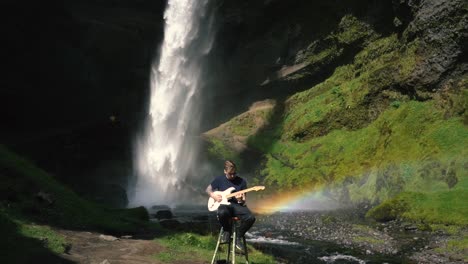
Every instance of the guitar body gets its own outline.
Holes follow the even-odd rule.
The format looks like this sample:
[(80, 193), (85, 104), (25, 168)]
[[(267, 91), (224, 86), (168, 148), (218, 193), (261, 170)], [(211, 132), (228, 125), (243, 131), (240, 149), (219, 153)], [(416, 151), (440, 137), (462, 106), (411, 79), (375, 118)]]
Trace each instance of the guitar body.
[(246, 189), (233, 193), (230, 193), (236, 188), (232, 187), (229, 188), (224, 191), (216, 191), (212, 193), (220, 195), (222, 196), (222, 200), (220, 202), (216, 202), (213, 198), (210, 197), (208, 201), (208, 210), (211, 211), (216, 211), (221, 204), (229, 205), (228, 199), (237, 195), (246, 193), (251, 191), (255, 191), (264, 190), (266, 186), (255, 186), (250, 188)]
[(234, 187), (230, 187), (224, 191), (215, 191), (214, 194), (220, 195), (222, 196), (222, 200), (220, 202), (216, 202), (213, 198), (210, 197), (208, 201), (208, 210), (211, 211), (216, 211), (219, 207), (222, 204), (229, 205), (228, 198), (227, 196), (230, 195), (233, 190), (235, 190), (235, 188)]

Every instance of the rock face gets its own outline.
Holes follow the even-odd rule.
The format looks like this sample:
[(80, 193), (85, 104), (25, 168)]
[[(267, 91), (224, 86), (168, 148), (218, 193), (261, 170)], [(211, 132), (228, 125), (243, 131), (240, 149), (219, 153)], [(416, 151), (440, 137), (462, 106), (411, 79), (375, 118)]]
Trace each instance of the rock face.
[[(400, 85), (410, 93), (418, 92), (420, 97), (428, 96), (423, 93), (432, 90), (453, 71), (460, 68), (466, 60), (466, 49), (467, 27), (466, 8), (462, 0), (448, 1), (429, 0), (425, 1), (402, 0), (374, 1), (347, 1), (346, 3), (334, 1), (316, 1), (310, 2), (297, 0), (288, 2), (278, 1), (249, 1), (223, 2), (219, 8), (219, 30), (214, 48), (214, 63), (213, 70), (218, 76), (219, 85), (225, 88), (211, 91), (223, 103), (225, 96), (234, 97), (240, 106), (233, 109), (217, 103), (214, 108), (222, 107), (227, 112), (236, 113), (256, 101), (280, 95), (286, 96), (298, 91), (310, 88), (330, 76), (336, 67), (353, 62), (354, 56), (367, 44), (369, 37), (384, 36), (394, 33), (401, 34), (404, 41), (410, 42), (417, 38), (422, 44), (418, 50), (421, 60), (412, 75)], [(345, 16), (353, 17), (362, 23), (360, 27), (351, 27), (342, 21)], [(215, 61), (217, 57), (223, 59), (219, 62)], [(218, 68), (224, 69), (221, 73)]]
[(429, 91), (435, 88), (444, 78), (448, 73), (459, 67), (467, 67), (462, 65), (467, 63), (466, 56), (466, 43), (468, 36), (468, 20), (465, 1), (458, 0), (452, 1), (440, 1), (436, 0), (416, 1), (395, 1), (398, 8), (407, 8), (411, 9), (414, 19), (409, 23), (408, 27), (404, 33), (404, 37), (408, 40), (418, 38), (421, 40), (421, 50), (423, 60), (419, 62), (417, 69), (412, 75), (406, 84), (417, 90)]
[[(349, 61), (357, 52), (355, 48), (359, 43), (351, 43), (318, 57), (315, 62), (303, 60), (304, 54), (311, 51), (318, 53), (326, 50), (330, 45), (329, 41), (320, 41), (326, 36), (337, 28), (343, 16), (351, 14), (361, 20), (372, 22), (379, 32), (386, 34), (394, 29), (393, 23), (394, 15), (391, 1), (376, 1), (372, 0), (362, 1), (304, 1), (300, 0), (286, 1), (272, 0), (274, 1), (223, 1), (218, 10), (219, 16), (218, 20), (219, 28), (213, 52), (213, 65), (211, 71), (216, 74), (214, 89), (209, 91), (219, 104), (214, 104), (214, 109), (222, 109), (228, 116), (234, 113), (239, 113), (239, 109), (245, 109), (254, 102), (268, 98), (287, 95), (295, 91), (302, 90), (322, 80), (332, 73), (335, 67)], [(270, 83), (273, 81), (299, 71), (305, 67), (310, 67), (304, 80), (300, 78), (293, 78), (290, 82)], [(222, 103), (224, 98), (236, 98), (236, 108), (232, 109)], [(219, 115), (221, 120), (227, 117), (223, 115)], [(260, 83), (266, 86), (260, 88)]]

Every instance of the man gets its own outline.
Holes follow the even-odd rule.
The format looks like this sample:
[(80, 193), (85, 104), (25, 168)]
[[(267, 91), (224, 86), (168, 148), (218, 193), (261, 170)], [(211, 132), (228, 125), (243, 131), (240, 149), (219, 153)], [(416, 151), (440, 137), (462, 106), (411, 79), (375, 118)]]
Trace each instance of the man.
[[(243, 250), (242, 238), (251, 227), (256, 219), (246, 205), (246, 198), (245, 194), (241, 194), (229, 199), (230, 204), (228, 205), (221, 204), (217, 211), (217, 216), (224, 232), (221, 243), (227, 243), (230, 237), (231, 230), (230, 217), (239, 217), (241, 220), (236, 243), (236, 248)], [(247, 184), (246, 180), (236, 175), (236, 166), (233, 161), (227, 160), (224, 165), (224, 175), (216, 177), (206, 189), (207, 194), (216, 201), (219, 202), (222, 200), (222, 196), (213, 192), (215, 191), (224, 191), (231, 187), (235, 188), (234, 192), (247, 189)]]

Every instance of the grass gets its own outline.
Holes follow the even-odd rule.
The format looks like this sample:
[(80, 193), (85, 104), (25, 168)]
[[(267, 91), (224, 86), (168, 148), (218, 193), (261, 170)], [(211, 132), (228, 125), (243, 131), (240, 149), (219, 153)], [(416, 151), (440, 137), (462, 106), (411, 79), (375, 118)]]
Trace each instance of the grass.
[[(211, 260), (216, 244), (216, 238), (212, 236), (204, 236), (192, 233), (181, 233), (172, 235), (156, 241), (167, 248), (167, 251), (153, 255), (154, 258), (164, 263), (169, 263), (177, 261), (192, 260)], [(248, 245), (249, 251), (249, 257), (250, 263), (260, 264), (275, 263), (277, 262), (270, 256), (263, 254), (252, 247)]]
[(202, 236), (197, 234), (191, 233), (182, 233), (180, 234), (175, 234), (156, 241), (161, 244), (167, 248), (167, 251), (154, 255), (153, 257), (165, 263), (169, 263), (175, 261), (180, 261), (188, 259), (210, 259), (210, 255), (215, 247), (217, 242), (211, 237), (207, 236)]
[[(0, 163), (2, 170), (2, 179), (1, 192), (6, 196), (2, 201), (2, 206), (13, 216), (20, 218), (25, 217), (39, 223), (43, 222), (65, 228), (79, 229), (86, 228), (90, 228), (112, 233), (121, 233), (130, 232), (140, 225), (144, 225), (148, 218), (147, 212), (144, 208), (122, 209), (109, 209), (81, 198), (72, 191), (54, 180), (49, 174), (37, 167), (32, 163), (16, 155), (0, 145)], [(50, 196), (52, 204), (37, 197), (40, 192), (44, 193)]]
[(20, 234), (26, 237), (34, 238), (44, 242), (45, 246), (50, 250), (55, 253), (59, 254), (65, 252), (66, 242), (64, 237), (58, 234), (49, 227), (40, 225), (20, 223)]
[(212, 157), (222, 160), (233, 160), (237, 164), (241, 164), (242, 162), (238, 154), (231, 148), (220, 139), (212, 137), (207, 141), (209, 141), (208, 154)]
[(66, 243), (63, 238), (48, 227), (41, 226), (13, 221), (6, 213), (3, 209), (0, 212), (0, 231), (2, 235), (2, 239), (0, 239), (0, 263), (31, 263), (39, 261), (46, 263), (69, 263), (57, 255), (61, 253), (65, 250)]
[[(148, 214), (145, 208), (119, 209), (109, 209), (81, 198), (72, 191), (59, 183), (47, 173), (36, 166), (31, 162), (11, 152), (4, 147), (0, 145), (0, 226), (3, 236), (1, 248), (7, 253), (1, 255), (0, 260), (6, 263), (28, 263), (37, 258), (57, 263), (58, 254), (65, 252), (67, 243), (52, 227), (80, 230), (92, 230), (116, 235), (125, 234), (130, 234), (142, 228), (150, 228), (154, 229), (159, 227), (148, 222)], [(25, 245), (12, 249), (12, 245), (21, 245)], [(4, 241), (8, 241), (8, 245), (4, 245)]]
[(468, 189), (460, 189), (441, 192), (426, 193), (404, 192), (392, 199), (386, 201), (370, 210), (367, 215), (378, 220), (389, 220), (399, 218), (409, 220), (415, 222), (420, 222), (432, 224), (447, 224), (464, 226), (468, 227), (468, 202)]
[(449, 253), (453, 255), (457, 256), (465, 262), (468, 262), (468, 236), (466, 235), (460, 238), (450, 238), (446, 245), (442, 247), (437, 249), (438, 252), (443, 254), (445, 253)]

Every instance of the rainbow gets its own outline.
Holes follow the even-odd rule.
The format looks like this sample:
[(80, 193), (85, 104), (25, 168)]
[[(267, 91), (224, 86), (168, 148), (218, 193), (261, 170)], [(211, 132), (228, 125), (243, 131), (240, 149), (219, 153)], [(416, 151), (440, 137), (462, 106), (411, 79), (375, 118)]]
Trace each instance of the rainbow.
[(313, 188), (313, 190), (308, 189), (295, 191), (282, 192), (278, 194), (269, 194), (264, 196), (259, 199), (255, 199), (254, 197), (249, 197), (254, 201), (249, 201), (249, 206), (254, 212), (264, 214), (269, 214), (280, 211), (280, 212), (285, 211), (314, 210), (321, 210), (334, 209), (340, 206), (335, 202), (331, 201), (324, 196), (321, 188)]

